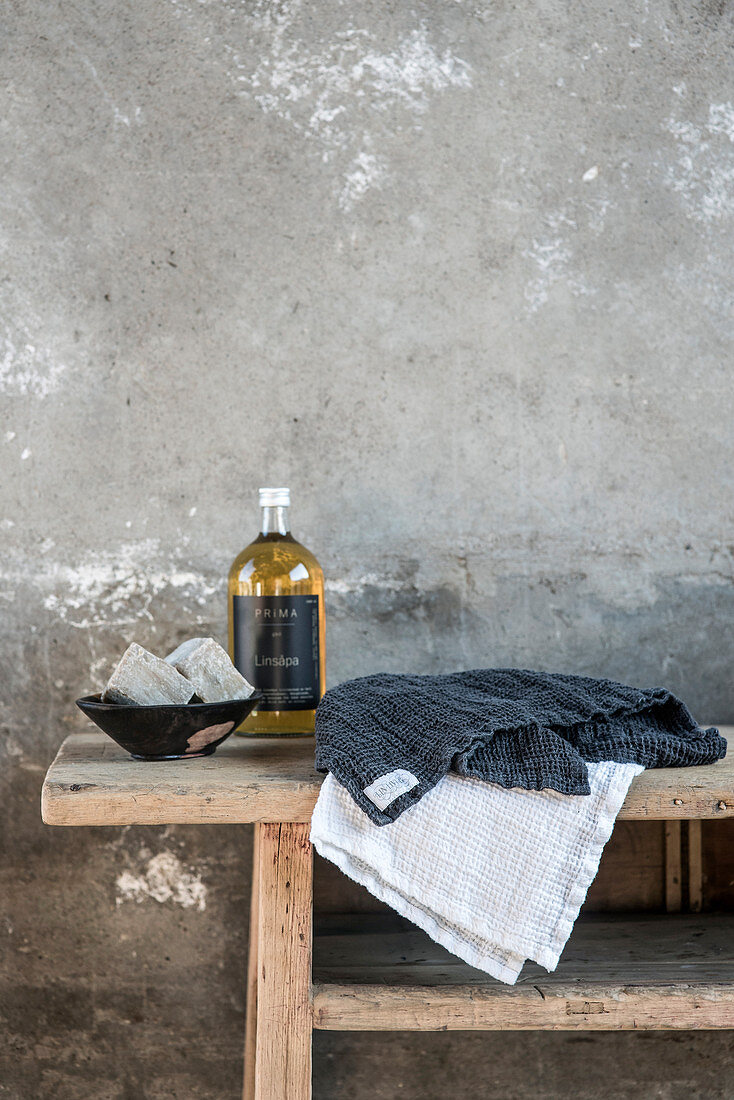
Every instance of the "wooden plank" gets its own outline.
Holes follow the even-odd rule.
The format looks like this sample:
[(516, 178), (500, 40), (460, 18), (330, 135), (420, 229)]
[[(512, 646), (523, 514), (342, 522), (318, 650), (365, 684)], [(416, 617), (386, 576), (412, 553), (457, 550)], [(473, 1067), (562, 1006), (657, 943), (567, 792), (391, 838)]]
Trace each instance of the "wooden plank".
[(702, 845), (702, 825), (700, 820), (692, 820), (687, 823), (688, 835), (688, 906), (691, 912), (697, 913), (701, 911), (703, 902), (703, 868)]
[(187, 824), (309, 821), (323, 777), (313, 769), (314, 737), (284, 739), (231, 737), (210, 757), (179, 761), (152, 762), (136, 761), (102, 733), (75, 734), (66, 739), (49, 771), (42, 791), (42, 816), (46, 824), (65, 825)]
[(330, 915), (315, 942), (314, 1027), (329, 1030), (606, 1030), (734, 1028), (734, 920), (733, 916), (594, 919), (578, 923), (556, 972), (550, 975), (534, 964), (527, 964), (516, 987), (505, 986), (461, 962), (408, 924), (381, 914), (339, 919)]
[(682, 905), (682, 861), (681, 838), (681, 820), (665, 821), (664, 829), (665, 843), (665, 907), (667, 912), (680, 912)]
[[(540, 984), (545, 988), (574, 984), (612, 985), (641, 984), (651, 987), (679, 982), (705, 984), (719, 981), (734, 987), (734, 914), (714, 914), (703, 916), (645, 916), (579, 919), (555, 972), (550, 974), (536, 963), (526, 963), (515, 988)], [(319, 915), (314, 948), (314, 979), (321, 983), (415, 985), (488, 985), (500, 991), (509, 989), (452, 955), (409, 922), (391, 914)]]
[(500, 994), (485, 987), (467, 986), (444, 987), (428, 991), (423, 987), (336, 986), (314, 986), (314, 1028), (343, 1031), (550, 1030), (584, 1031), (734, 1029), (734, 994), (731, 987), (716, 983), (705, 986), (693, 985), (687, 990), (677, 985), (652, 989), (599, 986), (545, 988), (541, 982), (536, 987), (523, 987)]
[[(724, 759), (713, 764), (695, 768), (667, 768), (646, 770), (634, 780), (619, 816), (630, 819), (716, 819), (734, 816), (734, 753), (728, 753)], [(722, 726), (719, 730), (728, 741), (734, 738), (734, 728)]]
[(255, 1065), (255, 1100), (311, 1100), (311, 1060), (312, 1016), (310, 999), (312, 951), (312, 855), (307, 824), (263, 824), (260, 829), (259, 874), (257, 1021), (257, 1055)]
[(734, 912), (734, 819), (716, 822), (708, 822), (702, 832), (702, 856), (705, 872), (703, 904), (707, 910), (724, 909)]
[(257, 1017), (258, 949), (260, 855), (260, 833), (262, 828), (261, 824), (255, 824), (253, 832), (252, 873), (247, 977), (244, 1062), (243, 1085), (243, 1100), (255, 1100), (256, 1025)]
[(614, 831), (604, 848), (597, 874), (589, 889), (584, 904), (584, 913), (637, 912), (651, 910), (661, 911), (664, 906), (665, 822), (657, 821), (622, 820), (615, 823)]
[[(152, 762), (135, 761), (101, 732), (67, 737), (49, 770), (42, 792), (42, 812), (45, 823), (55, 825), (97, 825), (216, 823), (309, 821), (323, 779), (313, 769), (313, 738), (278, 739), (230, 738), (213, 756), (182, 761)], [(648, 770), (635, 779), (618, 817), (631, 820), (651, 820), (734, 817), (734, 754), (715, 764), (697, 768)], [(727, 735), (733, 728), (722, 727)]]

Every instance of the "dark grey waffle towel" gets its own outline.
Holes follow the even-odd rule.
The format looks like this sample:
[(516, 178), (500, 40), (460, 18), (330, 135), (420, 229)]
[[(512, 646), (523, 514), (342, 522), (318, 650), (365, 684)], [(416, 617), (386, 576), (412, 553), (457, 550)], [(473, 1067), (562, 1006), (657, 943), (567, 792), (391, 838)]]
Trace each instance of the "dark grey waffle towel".
[(683, 703), (664, 688), (638, 689), (607, 680), (513, 669), (484, 669), (445, 675), (408, 675), (378, 674), (343, 683), (324, 694), (316, 713), (316, 768), (333, 774), (374, 822), (387, 825), (430, 790), (449, 770), (509, 787), (552, 790), (577, 795), (590, 793), (586, 761), (636, 762), (648, 768), (693, 766), (713, 762), (725, 755), (726, 743), (715, 728), (700, 729)]

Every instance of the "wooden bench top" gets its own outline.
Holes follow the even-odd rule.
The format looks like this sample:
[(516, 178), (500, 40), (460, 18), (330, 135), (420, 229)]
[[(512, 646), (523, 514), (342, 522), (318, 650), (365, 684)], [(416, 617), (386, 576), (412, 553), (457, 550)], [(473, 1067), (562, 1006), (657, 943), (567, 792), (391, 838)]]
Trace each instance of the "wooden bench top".
[[(46, 777), (42, 794), (42, 818), (49, 825), (90, 826), (141, 824), (227, 824), (257, 822), (309, 822), (323, 777), (313, 769), (314, 742), (312, 737), (279, 739), (231, 737), (210, 757), (164, 762), (137, 762), (101, 732), (71, 735), (64, 741)], [(630, 819), (704, 819), (734, 817), (734, 752), (714, 765), (694, 768), (647, 770), (634, 781), (618, 817)], [(734, 727), (719, 727), (724, 737), (734, 736)]]

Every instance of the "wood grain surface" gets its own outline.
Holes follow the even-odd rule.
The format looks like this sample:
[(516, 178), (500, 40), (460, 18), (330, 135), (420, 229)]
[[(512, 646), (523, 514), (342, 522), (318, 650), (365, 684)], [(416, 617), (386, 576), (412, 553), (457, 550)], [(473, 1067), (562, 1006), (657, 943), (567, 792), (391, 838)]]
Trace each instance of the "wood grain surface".
[(254, 1100), (308, 1100), (311, 1096), (312, 1051), (311, 969), (312, 959), (312, 853), (307, 824), (263, 824), (259, 829), (259, 852), (256, 1041)]
[[(102, 733), (74, 734), (65, 740), (47, 774), (42, 793), (42, 820), (51, 825), (96, 825), (276, 822), (309, 822), (322, 780), (313, 767), (314, 741), (312, 737), (282, 739), (232, 737), (210, 757), (161, 762), (136, 761)], [(715, 819), (734, 817), (734, 754), (717, 763), (697, 768), (647, 770), (634, 780), (619, 816), (623, 819)], [(725, 737), (734, 731), (734, 727), (721, 727)]]
[(734, 1028), (734, 916), (678, 916), (593, 919), (578, 921), (556, 971), (551, 975), (535, 964), (526, 964), (516, 986), (505, 986), (457, 959), (407, 922), (387, 914), (320, 918), (314, 949), (314, 1027), (331, 1030), (449, 1030), (453, 1029), (566, 1030), (705, 1029)]

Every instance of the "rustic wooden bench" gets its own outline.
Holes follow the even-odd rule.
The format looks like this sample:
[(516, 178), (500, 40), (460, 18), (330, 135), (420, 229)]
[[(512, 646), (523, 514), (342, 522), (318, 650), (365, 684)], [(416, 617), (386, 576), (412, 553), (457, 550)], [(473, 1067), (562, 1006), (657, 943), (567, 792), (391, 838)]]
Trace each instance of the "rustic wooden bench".
[(619, 817), (628, 819), (665, 821), (666, 915), (579, 921), (555, 974), (527, 964), (516, 987), (506, 987), (457, 960), (404, 920), (381, 914), (324, 918), (315, 941), (312, 934), (312, 857), (308, 825), (322, 779), (313, 769), (313, 739), (229, 739), (214, 756), (189, 761), (152, 763), (136, 762), (101, 733), (68, 736), (47, 774), (42, 793), (42, 814), (46, 824), (70, 826), (255, 823), (245, 1050), (244, 1100), (304, 1100), (311, 1095), (311, 1029), (344, 1030), (550, 1029), (575, 1030), (734, 1028), (734, 914), (675, 914), (681, 907), (681, 821), (690, 821), (686, 847), (690, 907), (695, 911), (700, 882), (700, 821), (734, 816), (734, 756), (709, 767), (647, 771), (634, 781)]

